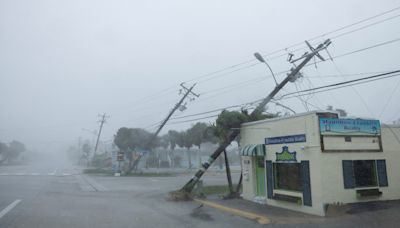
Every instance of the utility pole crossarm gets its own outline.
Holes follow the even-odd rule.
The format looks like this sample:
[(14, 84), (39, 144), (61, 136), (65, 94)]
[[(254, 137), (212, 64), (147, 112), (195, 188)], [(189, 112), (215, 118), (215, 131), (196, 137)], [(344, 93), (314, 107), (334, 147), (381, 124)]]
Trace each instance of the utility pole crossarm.
[[(293, 69), (291, 69), (291, 71), (283, 81), (275, 87), (273, 91), (266, 97), (252, 113), (251, 116), (253, 117), (260, 113), (262, 113), (267, 103), (269, 103), (274, 96), (290, 81), (295, 80), (296, 76), (299, 72), (315, 55), (319, 55), (318, 52), (326, 48), (330, 44), (330, 40), (328, 38), (323, 44), (319, 44), (316, 49), (312, 48), (311, 47), (312, 52), (304, 55), (298, 59), (290, 61), (293, 63), (299, 60), (304, 58), (304, 59), (298, 66)], [(309, 46), (308, 42), (307, 43)]]

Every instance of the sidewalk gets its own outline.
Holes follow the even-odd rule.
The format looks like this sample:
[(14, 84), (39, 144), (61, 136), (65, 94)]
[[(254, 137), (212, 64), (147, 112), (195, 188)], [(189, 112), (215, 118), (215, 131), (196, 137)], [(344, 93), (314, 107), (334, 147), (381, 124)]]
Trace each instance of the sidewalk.
[(270, 223), (277, 224), (307, 224), (320, 223), (325, 221), (329, 218), (311, 215), (293, 211), (263, 204), (260, 204), (253, 202), (241, 199), (234, 199), (224, 200), (215, 196), (213, 197), (208, 197), (206, 201), (207, 201), (221, 205), (225, 207), (236, 209), (242, 211), (246, 213), (250, 213), (264, 217), (268, 218), (270, 221)]
[[(202, 203), (206, 206), (212, 207), (233, 214), (251, 219), (261, 224), (264, 224), (259, 220), (269, 220), (268, 223), (275, 224), (295, 224), (307, 227), (308, 225), (323, 226), (337, 225), (341, 224), (346, 227), (362, 226), (369, 227), (378, 221), (382, 227), (393, 227), (393, 224), (398, 224), (400, 208), (400, 201), (387, 201), (373, 202), (354, 204), (348, 204), (346, 207), (346, 211), (342, 211), (341, 213), (335, 213), (322, 217), (303, 213), (267, 205), (265, 204), (261, 204), (241, 199), (234, 199), (224, 200), (212, 195), (205, 200), (205, 202), (197, 201), (198, 203)], [(256, 217), (247, 216), (247, 214), (253, 215)], [(207, 202), (211, 202), (211, 204), (207, 204)], [(237, 211), (241, 211), (241, 213), (237, 213)]]

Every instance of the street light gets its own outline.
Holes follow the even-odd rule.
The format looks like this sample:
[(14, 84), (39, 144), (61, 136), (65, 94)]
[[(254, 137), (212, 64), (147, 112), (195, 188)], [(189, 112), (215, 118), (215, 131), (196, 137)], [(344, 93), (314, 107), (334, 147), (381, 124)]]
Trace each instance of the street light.
[(267, 62), (265, 60), (260, 53), (256, 52), (257, 53), (254, 53), (255, 58), (261, 62), (266, 64), (266, 65), (269, 69), (273, 77), (276, 84), (277, 85), (278, 85), (277, 81), (273, 72), (271, 68)]
[(280, 106), (286, 109), (291, 111), (292, 112), (294, 113), (292, 114), (296, 114), (296, 112), (292, 109), (289, 107), (277, 102), (272, 102), (278, 106)]

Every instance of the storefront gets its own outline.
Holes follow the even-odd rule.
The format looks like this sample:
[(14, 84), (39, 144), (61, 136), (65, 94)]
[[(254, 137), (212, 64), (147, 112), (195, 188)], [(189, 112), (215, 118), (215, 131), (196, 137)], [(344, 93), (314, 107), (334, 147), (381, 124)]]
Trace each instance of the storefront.
[(241, 147), (243, 179), (243, 198), (249, 200), (317, 215), (325, 215), (325, 209), (327, 204), (347, 203), (380, 200), (400, 199), (400, 128), (396, 127), (381, 126), (379, 120), (351, 119), (341, 119), (333, 112), (312, 112), (294, 116), (260, 121), (243, 124), (241, 130)]

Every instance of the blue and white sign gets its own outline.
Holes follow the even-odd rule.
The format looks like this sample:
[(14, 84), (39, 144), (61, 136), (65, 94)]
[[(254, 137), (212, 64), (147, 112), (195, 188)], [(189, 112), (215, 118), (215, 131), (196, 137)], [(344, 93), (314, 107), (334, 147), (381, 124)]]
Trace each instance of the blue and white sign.
[(374, 120), (352, 119), (348, 119), (326, 118), (320, 118), (320, 129), (321, 135), (348, 135), (352, 134), (359, 135), (381, 135), (381, 128), (379, 120)]
[(265, 143), (266, 145), (277, 144), (284, 144), (293, 143), (306, 142), (306, 135), (304, 134), (297, 134), (299, 135), (295, 135), (283, 136), (277, 137), (265, 138)]

